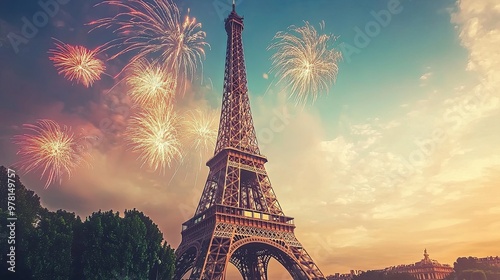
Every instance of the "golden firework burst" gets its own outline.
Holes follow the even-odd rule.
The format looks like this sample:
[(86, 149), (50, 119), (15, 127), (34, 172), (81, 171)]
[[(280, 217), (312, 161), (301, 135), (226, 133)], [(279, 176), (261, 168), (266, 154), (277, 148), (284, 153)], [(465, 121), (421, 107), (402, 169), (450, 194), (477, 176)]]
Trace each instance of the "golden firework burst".
[(129, 122), (129, 126), (126, 131), (126, 138), (133, 152), (137, 152), (139, 155), (138, 159), (144, 164), (155, 170), (159, 169), (163, 171), (170, 166), (175, 159), (182, 159), (181, 144), (178, 138), (178, 119), (175, 113), (171, 107), (161, 103), (158, 105), (149, 107), (133, 116)]
[(145, 59), (138, 61), (131, 66), (130, 73), (126, 76), (126, 81), (129, 88), (128, 92), (133, 101), (136, 103), (144, 106), (156, 102), (165, 102), (169, 104), (173, 101), (176, 83), (175, 79), (167, 72), (165, 68), (157, 64), (148, 62), (148, 61)]
[(79, 149), (78, 143), (80, 138), (76, 137), (69, 127), (63, 127), (51, 120), (40, 120), (35, 124), (24, 124), (23, 127), (31, 133), (13, 136), (14, 144), (20, 145), (17, 153), (21, 158), (18, 164), (26, 172), (30, 172), (36, 169), (42, 169), (41, 178), (47, 177), (45, 188), (47, 188), (52, 182), (57, 181), (61, 183), (63, 175), (70, 177), (72, 169), (86, 162), (85, 157), (85, 151)]
[[(267, 49), (277, 51), (271, 56), (272, 64), (271, 72), (276, 72), (278, 79), (278, 83), (286, 81), (285, 89), (290, 90), (290, 97), (294, 97), (297, 104), (301, 103), (304, 104), (310, 99), (314, 102), (320, 93), (327, 93), (332, 83), (335, 82), (338, 72), (338, 61), (342, 58), (341, 53), (329, 46), (337, 38), (328, 34), (320, 34), (310, 23), (306, 21), (304, 26), (298, 27), (294, 26), (290, 26), (286, 32), (279, 32), (275, 35), (272, 43)], [(324, 30), (324, 21), (320, 25), (320, 30)]]
[(98, 50), (90, 50), (82, 46), (73, 46), (56, 40), (55, 45), (56, 45), (56, 49), (50, 49), (48, 53), (50, 54), (49, 58), (54, 64), (59, 74), (63, 74), (65, 78), (71, 81), (75, 81), (82, 84), (87, 87), (90, 87), (95, 81), (99, 80), (105, 69), (104, 63), (96, 57)]

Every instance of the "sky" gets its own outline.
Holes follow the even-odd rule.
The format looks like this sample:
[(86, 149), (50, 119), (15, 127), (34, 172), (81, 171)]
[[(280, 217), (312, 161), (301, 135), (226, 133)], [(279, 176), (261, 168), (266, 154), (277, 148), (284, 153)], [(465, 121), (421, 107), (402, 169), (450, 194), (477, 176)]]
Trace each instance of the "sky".
[[(500, 3), (496, 0), (439, 0), (279, 1), (239, 0), (235, 8), (244, 18), (243, 40), (252, 113), (261, 151), (270, 160), (265, 166), (284, 213), (295, 218), (296, 235), (325, 275), (357, 269), (376, 269), (419, 261), (426, 247), (432, 259), (451, 264), (460, 256), (496, 256), (500, 247), (500, 148), (499, 111), (500, 73)], [(35, 123), (39, 119), (50, 119), (101, 140), (89, 148), (91, 167), (82, 166), (47, 188), (39, 170), (28, 173), (18, 170), (24, 184), (39, 194), (43, 206), (53, 210), (64, 209), (85, 217), (100, 209), (120, 211), (135, 208), (150, 216), (160, 227), (168, 243), (175, 247), (180, 243), (181, 224), (193, 216), (208, 172), (205, 162), (214, 154), (187, 151), (183, 160), (160, 172), (145, 168), (122, 139), (130, 117), (131, 104), (123, 84), (112, 78), (124, 64), (125, 58), (106, 61), (106, 75), (88, 88), (59, 76), (46, 52), (53, 47), (53, 38), (92, 49), (114, 38), (105, 32), (90, 32), (89, 22), (117, 12), (101, 6), (94, 7), (97, 1), (59, 0), (58, 10), (25, 41), (13, 44), (7, 35), (23, 33), (23, 24), (44, 9), (34, 1), (3, 0), (0, 4), (0, 165), (13, 166), (19, 160), (12, 136), (24, 133), (23, 124)], [(314, 102), (298, 107), (271, 70), (271, 51), (266, 50), (276, 34), (292, 25), (303, 26), (305, 20), (318, 28), (321, 21), (325, 24), (324, 32), (338, 37), (332, 46), (343, 53), (336, 82)], [(209, 44), (203, 64), (176, 107), (180, 113), (194, 109), (219, 112), (222, 93), (226, 40), (223, 20), (229, 12), (230, 4), (225, 0), (195, 1), (175, 1), (184, 16), (187, 12), (201, 23)], [(277, 263), (271, 263), (271, 279), (287, 279), (283, 270)], [(277, 128), (271, 123), (277, 120), (283, 124)], [(229, 267), (229, 275), (236, 275), (234, 267)]]

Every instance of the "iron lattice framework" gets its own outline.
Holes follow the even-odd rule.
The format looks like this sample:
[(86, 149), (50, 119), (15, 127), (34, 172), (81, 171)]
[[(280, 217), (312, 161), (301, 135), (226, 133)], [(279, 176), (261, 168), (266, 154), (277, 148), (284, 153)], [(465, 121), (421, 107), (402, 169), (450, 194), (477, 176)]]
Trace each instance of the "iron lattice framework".
[(227, 266), (229, 262), (236, 266), (245, 280), (267, 279), (267, 270), (270, 259), (274, 258), (283, 265), (294, 279), (326, 279), (295, 236), (293, 218), (285, 216), (278, 202), (265, 169), (266, 158), (260, 154), (252, 118), (248, 94), (242, 42), (243, 18), (237, 15), (233, 6), (233, 10), (225, 21), (225, 25), (228, 36), (225, 69), (223, 100), (217, 142), (213, 158), (206, 163), (210, 170), (200, 201), (193, 218), (183, 224), (182, 241), (176, 252), (177, 260), (175, 279), (179, 280), (191, 270), (190, 279), (224, 279)]

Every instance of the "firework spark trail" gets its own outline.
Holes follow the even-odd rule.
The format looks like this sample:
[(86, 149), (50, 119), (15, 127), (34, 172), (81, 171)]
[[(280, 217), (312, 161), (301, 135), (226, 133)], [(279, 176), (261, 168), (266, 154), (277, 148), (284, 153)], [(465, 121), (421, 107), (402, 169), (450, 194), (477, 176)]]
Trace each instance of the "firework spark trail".
[[(329, 34), (319, 34), (317, 30), (310, 24), (306, 21), (303, 27), (290, 26), (286, 32), (279, 32), (274, 36), (273, 41), (268, 48), (268, 50), (274, 49), (276, 52), (271, 56), (272, 64), (271, 72), (276, 72), (278, 79), (278, 83), (286, 80), (286, 89), (290, 90), (290, 97), (294, 96), (297, 104), (304, 104), (311, 98), (313, 103), (320, 93), (328, 92), (331, 84), (335, 82), (338, 71), (338, 62), (341, 58), (341, 53), (329, 47), (329, 44), (334, 42), (337, 38)], [(320, 25), (320, 30), (324, 30), (324, 21)]]
[[(183, 118), (182, 127), (184, 133), (182, 139), (185, 145), (189, 146), (184, 150), (194, 151), (198, 152), (199, 159), (198, 162), (198, 169), (196, 170), (194, 186), (196, 185), (199, 173), (202, 166), (203, 155), (215, 147), (215, 142), (217, 135), (217, 116), (215, 111), (208, 111), (197, 109), (185, 112), (186, 117)], [(169, 181), (168, 184), (173, 180), (182, 165), (179, 164)], [(188, 174), (192, 175), (192, 171), (186, 172), (184, 180), (187, 180)]]
[(73, 169), (82, 163), (86, 163), (84, 156), (85, 151), (82, 151), (78, 145), (78, 138), (72, 133), (70, 128), (59, 126), (56, 122), (49, 120), (40, 120), (34, 125), (25, 123), (22, 127), (34, 133), (30, 134), (15, 135), (13, 138), (14, 143), (20, 146), (17, 153), (21, 158), (18, 164), (27, 173), (37, 169), (43, 168), (41, 178), (47, 175), (46, 188), (54, 181), (62, 182), (63, 175), (67, 174), (69, 178)]
[(200, 155), (209, 151), (210, 149), (215, 147), (215, 141), (217, 137), (217, 116), (215, 112), (203, 111), (198, 109), (188, 112), (184, 122), (185, 128), (184, 130), (186, 139), (191, 142), (191, 147), (200, 153)]
[(98, 49), (90, 50), (82, 46), (75, 46), (64, 43), (58, 40), (55, 40), (55, 49), (51, 49), (47, 52), (51, 55), (49, 58), (54, 64), (59, 74), (63, 74), (65, 78), (71, 81), (76, 80), (77, 83), (81, 83), (86, 87), (90, 87), (95, 81), (99, 80), (105, 69), (104, 63), (95, 57), (99, 51)]
[(127, 0), (123, 1), (111, 0), (106, 0), (95, 6), (103, 4), (120, 8), (122, 11), (112, 17), (102, 18), (89, 23), (93, 26), (93, 30), (103, 28), (112, 30), (119, 37), (106, 43), (102, 47), (102, 51), (116, 50), (110, 59), (114, 59), (124, 54), (133, 52), (133, 57), (124, 69), (130, 66), (137, 61), (144, 58), (156, 58), (158, 63), (168, 66), (175, 74), (178, 85), (182, 85), (185, 91), (188, 78), (192, 80), (197, 68), (197, 61), (201, 64), (205, 56), (204, 46), (210, 46), (205, 41), (206, 34), (201, 29), (202, 25), (188, 15), (182, 20), (177, 6), (170, 0), (155, 0), (148, 2), (141, 0)]
[(148, 62), (148, 61), (145, 59), (138, 61), (131, 66), (130, 71), (126, 78), (126, 82), (129, 87), (128, 93), (134, 102), (143, 106), (158, 102), (164, 102), (168, 104), (172, 103), (174, 96), (175, 86), (175, 79), (167, 72), (165, 68), (157, 64)]
[(177, 133), (178, 119), (175, 113), (171, 107), (161, 103), (159, 105), (149, 107), (133, 116), (129, 122), (129, 126), (125, 133), (128, 142), (133, 152), (139, 153), (138, 159), (142, 161), (142, 165), (146, 164), (155, 171), (159, 169), (165, 171), (166, 168), (171, 166), (173, 160), (177, 159), (182, 161), (181, 145)]

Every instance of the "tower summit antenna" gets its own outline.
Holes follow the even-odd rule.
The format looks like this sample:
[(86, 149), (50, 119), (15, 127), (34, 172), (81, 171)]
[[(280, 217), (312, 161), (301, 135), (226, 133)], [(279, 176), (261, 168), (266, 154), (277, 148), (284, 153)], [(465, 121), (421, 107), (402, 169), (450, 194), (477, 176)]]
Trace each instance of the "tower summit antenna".
[(233, 0), (232, 3), (232, 11), (235, 12), (235, 0)]

